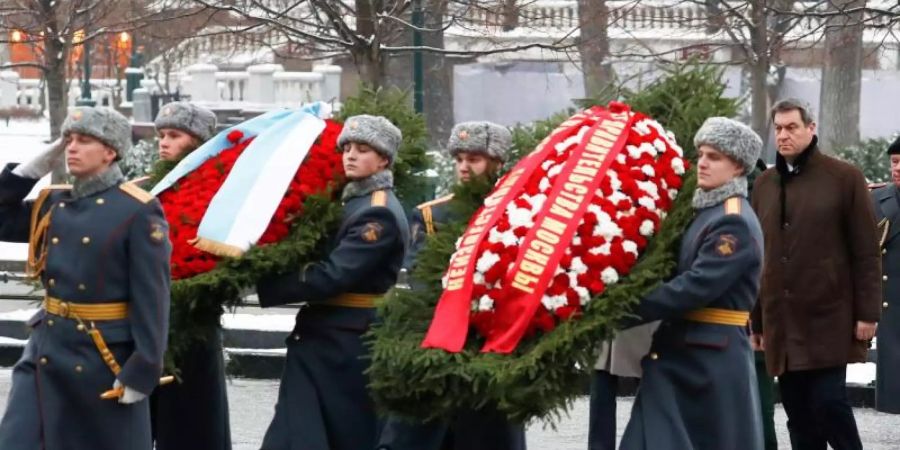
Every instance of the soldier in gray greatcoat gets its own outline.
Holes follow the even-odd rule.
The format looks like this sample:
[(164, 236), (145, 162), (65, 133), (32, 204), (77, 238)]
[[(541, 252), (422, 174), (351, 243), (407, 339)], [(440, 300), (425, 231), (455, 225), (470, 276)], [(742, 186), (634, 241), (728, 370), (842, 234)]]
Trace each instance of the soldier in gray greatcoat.
[[(204, 329), (205, 335), (191, 343), (178, 357), (174, 364), (179, 368), (180, 378), (172, 384), (159, 387), (151, 398), (154, 438), (157, 450), (231, 450), (231, 441), (221, 324), (195, 324)], [(154, 122), (158, 137), (160, 159), (168, 161), (178, 161), (215, 135), (217, 119), (214, 113), (206, 108), (189, 102), (173, 102), (163, 106)]]
[[(126, 118), (110, 108), (74, 107), (62, 126), (65, 145), (55, 144), (27, 164), (9, 164), (0, 174), (0, 240), (30, 243), (27, 270), (41, 280), (46, 293), (41, 309), (27, 323), (33, 329), (22, 356), (14, 367), (6, 411), (0, 424), (0, 448), (5, 450), (64, 449), (116, 450), (125, 449), (148, 450), (152, 447), (149, 403), (146, 398), (160, 381), (168, 327), (170, 246), (167, 223), (158, 200), (132, 183), (126, 183), (116, 161), (131, 148), (131, 126)], [(75, 179), (73, 186), (52, 186), (43, 190), (35, 201), (23, 201), (34, 186), (64, 154), (69, 173)]]
[(761, 139), (747, 126), (727, 118), (709, 118), (695, 135), (695, 144), (698, 149), (698, 188), (692, 200), (696, 214), (684, 234), (675, 276), (642, 298), (634, 312), (639, 318), (632, 323), (661, 322), (653, 337), (650, 352), (642, 361), (643, 377), (620, 448), (624, 450), (642, 449), (663, 450), (713, 450), (726, 449), (759, 450), (764, 447), (753, 358), (748, 331), (749, 314), (757, 298), (763, 258), (763, 238), (759, 223), (747, 200), (747, 173), (752, 171), (761, 149)]
[[(428, 423), (413, 422), (408, 418), (388, 417), (379, 440), (378, 450), (524, 450), (526, 445), (524, 424), (510, 421), (499, 412), (488, 407), (478, 411), (460, 410), (452, 417)], [(512, 144), (510, 131), (501, 125), (489, 122), (477, 121), (458, 123), (452, 130), (446, 151), (455, 159), (456, 182), (463, 183), (476, 177), (486, 177), (490, 180), (495, 180)], [(454, 217), (450, 208), (452, 194), (418, 205), (410, 220), (411, 245), (403, 266), (410, 271), (415, 264), (415, 257), (424, 244), (428, 236), (435, 234), (439, 228), (455, 221), (468, 221), (469, 217)]]
[(883, 284), (883, 299), (881, 317), (877, 330), (876, 401), (875, 407), (878, 411), (900, 414), (900, 236), (900, 160), (900, 136), (890, 146), (888, 150), (891, 170), (891, 182), (885, 186), (873, 191), (872, 196), (876, 218), (879, 222), (879, 238), (882, 256)]
[(402, 139), (401, 131), (384, 117), (361, 115), (348, 118), (337, 142), (343, 153), (343, 166), (349, 182), (342, 191), (343, 217), (341, 225), (330, 241), (328, 255), (319, 262), (259, 280), (256, 287), (262, 307), (306, 302), (297, 316), (295, 328), (287, 340), (287, 354), (274, 416), (265, 435), (261, 449), (266, 450), (357, 450), (374, 448), (378, 427), (374, 405), (367, 391), (367, 379), (364, 373), (368, 366), (366, 342), (363, 337), (375, 319), (375, 301), (396, 283), (409, 239), (409, 230), (403, 209), (393, 192), (393, 178), (390, 168)]

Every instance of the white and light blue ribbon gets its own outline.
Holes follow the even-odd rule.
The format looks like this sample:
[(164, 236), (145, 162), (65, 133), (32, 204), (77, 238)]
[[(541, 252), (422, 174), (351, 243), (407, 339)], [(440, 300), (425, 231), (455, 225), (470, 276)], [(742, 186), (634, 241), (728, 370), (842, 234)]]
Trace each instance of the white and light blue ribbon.
[(213, 198), (198, 228), (198, 235), (194, 245), (203, 250), (225, 256), (238, 256), (255, 244), (265, 231), (296, 172), (325, 126), (324, 118), (330, 114), (330, 106), (320, 102), (299, 109), (270, 112), (226, 130), (190, 154), (153, 188), (153, 195), (162, 191), (209, 159), (234, 144), (227, 141), (227, 134), (236, 129), (243, 132), (245, 138), (256, 137), (241, 154), (221, 187)]

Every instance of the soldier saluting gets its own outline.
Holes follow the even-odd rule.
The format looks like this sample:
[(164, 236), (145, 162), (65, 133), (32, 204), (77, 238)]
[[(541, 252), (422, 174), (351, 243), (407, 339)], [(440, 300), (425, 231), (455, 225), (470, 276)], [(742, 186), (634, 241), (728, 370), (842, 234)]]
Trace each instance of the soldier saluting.
[(402, 139), (401, 131), (384, 117), (361, 115), (348, 118), (338, 140), (343, 156), (343, 167), (349, 182), (342, 191), (343, 217), (340, 227), (332, 237), (328, 255), (320, 261), (284, 274), (268, 277), (256, 283), (260, 304), (265, 307), (304, 302), (309, 302), (297, 316), (295, 328), (287, 341), (287, 354), (274, 417), (265, 435), (261, 449), (356, 450), (374, 448), (377, 429), (375, 410), (366, 388), (367, 351), (363, 336), (375, 318), (375, 300), (395, 285), (409, 238), (409, 230), (404, 212), (393, 192), (393, 177), (390, 168)]
[[(0, 240), (30, 243), (27, 271), (41, 280), (47, 294), (38, 313), (27, 322), (33, 330), (20, 360), (14, 366), (8, 406), (0, 425), (0, 449), (151, 449), (148, 395), (160, 381), (168, 326), (170, 246), (166, 221), (158, 201), (133, 184), (125, 183), (117, 162), (131, 147), (131, 126), (126, 118), (110, 108), (74, 108), (63, 124), (64, 145), (54, 144), (27, 164), (9, 164), (0, 174)], [(43, 190), (35, 201), (23, 201), (39, 179), (47, 174), (64, 153), (74, 186), (52, 186)], [(109, 399), (101, 399), (101, 393), (113, 392)]]

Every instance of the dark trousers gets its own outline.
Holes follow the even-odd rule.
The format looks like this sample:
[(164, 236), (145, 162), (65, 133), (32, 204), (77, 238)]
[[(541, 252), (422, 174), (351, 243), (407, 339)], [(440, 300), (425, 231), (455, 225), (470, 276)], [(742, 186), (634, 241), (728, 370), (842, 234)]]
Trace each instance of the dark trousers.
[(778, 450), (777, 437), (774, 426), (774, 411), (775, 407), (774, 396), (774, 384), (773, 377), (767, 374), (764, 352), (755, 352), (755, 364), (762, 417), (761, 420), (763, 426), (764, 436), (765, 450)]
[(222, 330), (218, 328), (204, 340), (192, 343), (177, 364), (181, 372), (179, 381), (169, 385), (159, 386), (151, 396), (151, 414), (156, 450), (228, 450), (232, 449), (222, 338)]
[(589, 432), (589, 450), (616, 450), (616, 397), (618, 382), (618, 377), (608, 372), (595, 370), (592, 377), (590, 391)]
[(829, 443), (834, 450), (861, 450), (862, 446), (854, 416), (846, 392), (846, 365), (829, 368), (800, 371), (788, 371), (779, 376), (779, 387), (784, 408), (788, 418), (788, 427), (793, 450), (826, 450)]

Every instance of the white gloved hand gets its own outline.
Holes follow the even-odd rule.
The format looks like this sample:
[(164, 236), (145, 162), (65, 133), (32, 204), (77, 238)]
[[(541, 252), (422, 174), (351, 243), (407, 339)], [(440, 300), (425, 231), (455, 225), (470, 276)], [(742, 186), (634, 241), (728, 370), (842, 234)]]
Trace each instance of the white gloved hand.
[(145, 399), (148, 396), (136, 390), (124, 385), (117, 379), (116, 379), (113, 386), (114, 389), (121, 387), (125, 390), (123, 394), (118, 401), (121, 404), (131, 404), (139, 402)]
[(40, 153), (28, 162), (18, 165), (13, 171), (14, 174), (22, 177), (34, 179), (39, 179), (50, 173), (55, 165), (59, 164), (63, 158), (64, 152), (66, 146), (62, 138), (59, 138), (51, 143)]

